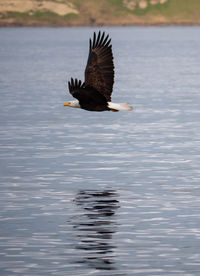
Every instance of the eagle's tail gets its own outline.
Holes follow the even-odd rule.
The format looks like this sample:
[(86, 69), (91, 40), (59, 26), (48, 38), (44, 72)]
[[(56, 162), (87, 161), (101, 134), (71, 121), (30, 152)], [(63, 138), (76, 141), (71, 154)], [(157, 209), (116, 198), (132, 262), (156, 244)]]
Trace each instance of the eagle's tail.
[(128, 110), (132, 110), (133, 108), (133, 107), (128, 105), (128, 103), (116, 103), (108, 102), (108, 107), (110, 110), (116, 112), (114, 111)]

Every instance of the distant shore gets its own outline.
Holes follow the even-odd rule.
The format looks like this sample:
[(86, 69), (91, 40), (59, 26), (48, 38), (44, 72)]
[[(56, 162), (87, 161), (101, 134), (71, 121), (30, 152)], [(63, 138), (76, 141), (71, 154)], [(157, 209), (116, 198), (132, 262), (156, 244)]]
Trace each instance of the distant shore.
[(173, 22), (159, 23), (161, 22), (155, 23), (157, 22), (151, 23), (145, 23), (147, 22), (141, 23), (128, 23), (122, 24), (118, 23), (114, 24), (95, 24), (91, 25), (87, 24), (61, 24), (35, 23), (29, 23), (31, 24), (23, 23), (14, 23), (0, 22), (0, 28), (5, 27), (51, 27), (57, 28), (68, 27), (105, 27), (132, 27), (149, 27), (154, 26), (161, 27), (180, 26), (186, 27), (195, 26), (200, 26), (200, 22)]
[(0, 27), (23, 27), (27, 26), (40, 27), (64, 27), (87, 26), (170, 26), (200, 26), (200, 0), (117, 0), (119, 1), (97, 0), (64, 0), (60, 1), (54, 0), (0, 0)]

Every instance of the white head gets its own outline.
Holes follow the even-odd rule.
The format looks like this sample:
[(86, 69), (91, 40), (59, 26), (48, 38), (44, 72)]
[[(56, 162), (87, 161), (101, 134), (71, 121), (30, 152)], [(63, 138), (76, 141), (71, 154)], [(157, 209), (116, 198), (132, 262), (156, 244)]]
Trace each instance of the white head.
[(80, 108), (80, 105), (78, 101), (71, 101), (64, 103), (64, 106), (69, 106), (75, 108)]

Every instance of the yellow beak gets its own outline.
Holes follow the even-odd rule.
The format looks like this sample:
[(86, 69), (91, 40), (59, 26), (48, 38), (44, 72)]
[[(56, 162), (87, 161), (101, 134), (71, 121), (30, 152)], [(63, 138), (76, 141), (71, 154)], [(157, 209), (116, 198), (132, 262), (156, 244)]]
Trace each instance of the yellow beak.
[(63, 104), (65, 105), (63, 106), (69, 106), (69, 103), (67, 102)]

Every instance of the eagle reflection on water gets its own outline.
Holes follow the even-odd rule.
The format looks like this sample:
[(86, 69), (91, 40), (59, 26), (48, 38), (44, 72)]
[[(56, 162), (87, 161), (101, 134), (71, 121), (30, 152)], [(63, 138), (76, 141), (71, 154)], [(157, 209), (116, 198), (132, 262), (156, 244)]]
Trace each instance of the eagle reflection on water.
[(114, 264), (114, 252), (115, 247), (116, 247), (112, 241), (112, 236), (116, 231), (117, 225), (115, 215), (116, 209), (119, 208), (119, 201), (116, 199), (118, 195), (117, 195), (116, 191), (110, 190), (99, 191), (89, 190), (80, 190), (74, 200), (76, 204), (80, 209), (79, 214), (72, 220), (74, 221), (73, 225), (75, 232), (75, 234), (78, 239), (76, 249), (80, 250), (81, 260), (77, 263), (84, 263), (96, 269), (109, 270), (115, 269)]

